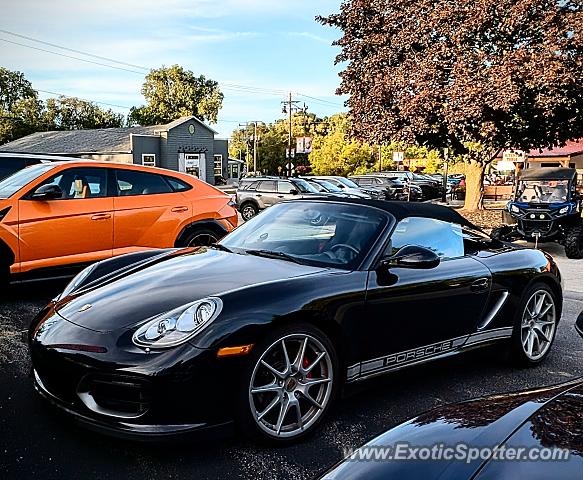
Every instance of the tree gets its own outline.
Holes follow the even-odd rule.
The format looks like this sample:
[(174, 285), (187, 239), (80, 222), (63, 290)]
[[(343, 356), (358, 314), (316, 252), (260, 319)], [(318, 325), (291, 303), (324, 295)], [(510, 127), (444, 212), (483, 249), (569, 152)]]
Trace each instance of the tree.
[(344, 176), (353, 173), (363, 173), (369, 170), (371, 165), (374, 161), (371, 148), (366, 144), (349, 138), (350, 122), (346, 114), (338, 114), (327, 119), (328, 129), (326, 135), (316, 135), (313, 141), (313, 149), (309, 157), (310, 163), (315, 174), (320, 175), (340, 175)]
[(15, 71), (11, 71), (0, 66), (0, 110), (6, 112), (10, 112), (15, 104), (23, 99), (32, 98), (37, 98), (37, 93), (32, 87), (32, 83), (25, 78), (23, 73)]
[(146, 106), (133, 107), (130, 112), (129, 119), (130, 123), (142, 125), (152, 125), (168, 123), (182, 116), (195, 116), (200, 119), (216, 124), (218, 117), (218, 113), (221, 108), (224, 97), (219, 88), (218, 82), (208, 79), (203, 76), (195, 76), (193, 72), (184, 69), (178, 65), (151, 70), (146, 77), (141, 91), (147, 102)]
[(581, 20), (581, 0), (417, 0), (344, 0), (338, 13), (318, 20), (343, 31), (343, 37), (335, 43), (342, 47), (336, 63), (346, 62), (338, 93), (351, 95), (348, 102), (353, 123), (353, 134), (376, 145), (395, 139), (436, 148), (449, 147), (466, 162), (467, 181), (466, 210), (482, 208), (482, 183), (485, 167), (506, 147), (528, 150), (554, 147), (581, 136), (583, 129), (583, 32)]
[(125, 122), (124, 116), (114, 112), (110, 109), (106, 110), (102, 109), (94, 103), (83, 100), (73, 97), (66, 97), (62, 96), (57, 99), (51, 98), (46, 101), (46, 106), (43, 116), (43, 123), (47, 130), (66, 130), (89, 129), (122, 127)]
[(43, 103), (38, 100), (37, 93), (32, 87), (31, 82), (27, 80), (22, 72), (12, 71), (0, 66), (0, 144), (2, 144), (24, 136), (37, 130), (40, 118)]

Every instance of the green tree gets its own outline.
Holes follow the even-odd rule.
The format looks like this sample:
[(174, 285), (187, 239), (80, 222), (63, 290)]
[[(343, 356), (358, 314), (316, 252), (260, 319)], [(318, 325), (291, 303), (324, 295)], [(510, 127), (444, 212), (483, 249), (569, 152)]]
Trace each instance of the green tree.
[(224, 97), (219, 88), (218, 82), (208, 79), (201, 75), (197, 77), (194, 73), (175, 64), (174, 66), (151, 70), (145, 79), (141, 92), (146, 100), (147, 104), (139, 107), (133, 107), (130, 112), (129, 119), (130, 123), (142, 125), (152, 125), (168, 123), (180, 117), (191, 115), (216, 124), (218, 117), (218, 113), (221, 108)]
[(581, 26), (582, 4), (580, 0), (421, 0), (413, 2), (406, 0), (343, 0), (339, 13), (318, 20), (342, 31), (344, 35), (337, 42), (342, 50), (336, 61), (345, 65), (339, 92), (350, 95), (348, 102), (355, 136), (374, 144), (403, 140), (410, 144), (430, 145), (436, 148), (449, 147), (466, 162), (467, 190), (465, 209), (474, 210), (482, 207), (482, 187), (485, 168), (503, 148), (509, 147), (526, 150), (555, 147), (580, 136), (583, 128), (583, 33)]
[(39, 129), (42, 106), (42, 102), (38, 101), (37, 93), (32, 87), (31, 82), (27, 80), (22, 72), (11, 71), (0, 66), (0, 144), (14, 140), (33, 132)]
[(359, 141), (349, 138), (350, 122), (346, 114), (336, 114), (324, 120), (327, 125), (326, 133), (314, 136), (313, 149), (309, 159), (314, 173), (318, 175), (340, 175), (344, 176), (353, 173), (364, 173), (370, 170), (374, 162), (373, 153), (370, 146)]
[(88, 129), (107, 128), (122, 127), (125, 123), (124, 116), (114, 112), (110, 109), (104, 110), (94, 103), (83, 100), (73, 97), (66, 97), (62, 96), (57, 99), (51, 98), (46, 101), (46, 105), (43, 115), (43, 123), (45, 128), (49, 130), (65, 130)]

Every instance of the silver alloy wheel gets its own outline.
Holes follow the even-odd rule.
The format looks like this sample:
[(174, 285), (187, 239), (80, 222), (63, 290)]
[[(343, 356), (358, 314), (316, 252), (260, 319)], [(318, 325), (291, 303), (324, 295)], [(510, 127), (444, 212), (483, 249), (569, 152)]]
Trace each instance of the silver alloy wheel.
[(252, 374), (249, 389), (249, 401), (252, 415), (260, 429), (270, 436), (278, 438), (290, 438), (298, 435), (310, 428), (321, 416), (330, 400), (333, 386), (334, 374), (330, 354), (319, 340), (308, 334), (291, 334), (279, 339), (269, 346), (257, 362)]
[(554, 336), (556, 325), (556, 311), (554, 299), (548, 291), (544, 290), (537, 290), (528, 300), (523, 314), (521, 328), (521, 341), (525, 354), (531, 360), (538, 360), (544, 356), (550, 347)]
[(252, 205), (247, 205), (242, 209), (241, 213), (242, 217), (246, 220), (250, 220), (252, 218), (256, 215), (255, 209)]
[(218, 241), (216, 236), (210, 233), (201, 233), (192, 237), (189, 241), (187, 247), (208, 246), (212, 245)]

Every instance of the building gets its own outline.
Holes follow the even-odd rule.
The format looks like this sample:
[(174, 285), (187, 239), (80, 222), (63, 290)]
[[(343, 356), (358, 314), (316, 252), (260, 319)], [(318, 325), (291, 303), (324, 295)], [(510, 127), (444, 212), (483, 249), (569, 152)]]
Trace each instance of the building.
[[(546, 149), (527, 152), (527, 168), (561, 167), (567, 167), (576, 168), (580, 174), (583, 174), (583, 139), (579, 141), (568, 141), (564, 147), (557, 147), (550, 150)], [(504, 154), (499, 154), (501, 160)]]
[(165, 125), (154, 126), (84, 130), (38, 132), (0, 146), (0, 151), (5, 152), (30, 153), (80, 157), (89, 159), (121, 162), (160, 167), (192, 174), (212, 184), (219, 184), (219, 177), (228, 178), (228, 140), (215, 139), (217, 132), (193, 116), (187, 116)]

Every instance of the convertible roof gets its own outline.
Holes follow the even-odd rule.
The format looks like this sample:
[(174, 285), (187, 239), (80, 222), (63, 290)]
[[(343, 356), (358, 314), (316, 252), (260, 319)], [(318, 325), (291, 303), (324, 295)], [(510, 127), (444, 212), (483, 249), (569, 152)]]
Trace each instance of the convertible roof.
[(522, 180), (571, 180), (576, 178), (577, 170), (572, 168), (566, 168), (562, 167), (550, 168), (534, 168), (523, 170), (520, 174), (519, 178)]
[(448, 207), (434, 204), (426, 203), (375, 200), (344, 198), (332, 198), (319, 198), (316, 200), (304, 199), (295, 201), (320, 201), (360, 205), (374, 207), (385, 211), (393, 215), (398, 221), (408, 217), (418, 217), (431, 218), (457, 224), (478, 230), (482, 230), (473, 224), (455, 210)]

